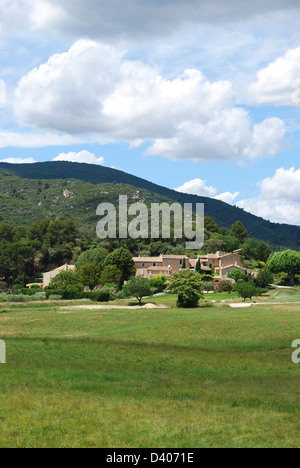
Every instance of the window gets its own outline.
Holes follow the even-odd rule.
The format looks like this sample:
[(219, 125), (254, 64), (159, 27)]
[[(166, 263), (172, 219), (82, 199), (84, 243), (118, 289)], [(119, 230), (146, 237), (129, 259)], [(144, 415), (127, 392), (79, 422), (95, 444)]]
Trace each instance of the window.
[(158, 265), (155, 263), (153, 263), (152, 266), (155, 267)]
[(179, 260), (179, 265), (183, 265), (183, 260)]
[(145, 263), (141, 263), (141, 267), (144, 268), (146, 267), (146, 264)]

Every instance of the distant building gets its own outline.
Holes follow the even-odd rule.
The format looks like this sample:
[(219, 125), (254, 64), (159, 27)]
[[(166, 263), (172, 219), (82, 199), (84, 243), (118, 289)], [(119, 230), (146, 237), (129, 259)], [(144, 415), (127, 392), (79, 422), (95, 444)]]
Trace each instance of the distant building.
[(242, 249), (233, 253), (218, 252), (215, 254), (210, 254), (203, 256), (199, 256), (195, 259), (191, 259), (187, 256), (183, 255), (161, 255), (158, 257), (137, 257), (133, 258), (137, 275), (150, 279), (155, 276), (164, 275), (168, 278), (172, 277), (173, 273), (181, 270), (185, 259), (186, 269), (195, 270), (197, 264), (200, 258), (201, 264), (201, 269), (203, 273), (208, 272), (206, 273), (218, 274), (215, 279), (216, 284), (229, 276), (227, 275), (234, 269), (238, 269), (246, 274), (247, 270), (244, 266), (240, 257), (242, 253)]
[(135, 265), (136, 272), (137, 276), (142, 276), (145, 278), (151, 279), (153, 277), (163, 275), (167, 276), (167, 278), (171, 278), (174, 272), (177, 272), (181, 270), (185, 260), (187, 269), (191, 268), (190, 267), (189, 258), (184, 255), (161, 255), (158, 257), (137, 257), (133, 258)]
[(73, 271), (76, 269), (75, 265), (70, 265), (66, 264), (64, 265), (51, 271), (47, 272), (43, 274), (43, 288), (45, 288), (49, 286), (52, 279), (56, 277), (59, 274), (64, 271)]

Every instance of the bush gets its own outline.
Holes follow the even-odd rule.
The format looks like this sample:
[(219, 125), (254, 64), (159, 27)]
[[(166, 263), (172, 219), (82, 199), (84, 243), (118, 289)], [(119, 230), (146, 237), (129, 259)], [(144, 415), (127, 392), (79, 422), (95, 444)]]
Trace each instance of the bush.
[(180, 308), (195, 308), (199, 307), (199, 295), (197, 294), (189, 296), (191, 297), (186, 297), (186, 296), (182, 294), (178, 294), (177, 307)]
[(3, 281), (0, 281), (0, 292), (7, 292), (8, 290), (7, 284)]
[(172, 278), (170, 282), (170, 290), (178, 293), (178, 299), (177, 306), (180, 308), (194, 308), (198, 307), (199, 300), (203, 297), (202, 290), (203, 292), (203, 283), (199, 274), (190, 270), (183, 270), (178, 273), (174, 273)]
[(61, 296), (63, 300), (78, 300), (84, 298), (83, 286), (81, 285), (70, 285), (68, 286), (67, 286), (63, 289), (54, 289), (48, 288), (50, 289), (46, 290), (46, 296), (48, 300), (51, 295), (57, 295)]
[(266, 267), (259, 272), (258, 276), (254, 281), (255, 285), (260, 288), (264, 288), (263, 289), (270, 287), (268, 286), (273, 283), (274, 279), (274, 276)]
[(213, 291), (215, 290), (214, 283), (212, 282), (204, 282), (203, 285), (203, 290), (205, 291), (209, 291), (207, 292)]
[(239, 296), (243, 298), (245, 300), (244, 301), (248, 298), (251, 300), (253, 296), (257, 296), (259, 295), (259, 291), (255, 286), (254, 284), (250, 282), (240, 281), (235, 285), (234, 290), (238, 292)]
[(232, 278), (237, 281), (241, 279), (245, 279), (245, 273), (238, 269), (233, 269), (228, 275), (229, 278)]
[(62, 300), (62, 296), (61, 295), (57, 295), (53, 294), (49, 296), (48, 299), (50, 301), (60, 301)]
[(8, 295), (7, 298), (7, 302), (12, 303), (25, 303), (30, 301), (29, 297), (22, 295)]
[(110, 295), (109, 291), (95, 291), (97, 292), (84, 293), (84, 297), (85, 297), (95, 302), (109, 302), (110, 300)]
[(167, 281), (167, 277), (164, 275), (160, 275), (162, 276), (158, 276), (151, 278), (150, 283), (151, 288), (153, 288), (153, 292), (154, 294), (163, 292), (165, 290)]
[(116, 300), (125, 299), (125, 295), (124, 295), (123, 291), (118, 291), (118, 292), (111, 294), (110, 300), (112, 301)]
[(225, 280), (223, 281), (221, 281), (218, 286), (218, 290), (221, 292), (231, 292), (232, 290), (232, 286), (230, 282)]

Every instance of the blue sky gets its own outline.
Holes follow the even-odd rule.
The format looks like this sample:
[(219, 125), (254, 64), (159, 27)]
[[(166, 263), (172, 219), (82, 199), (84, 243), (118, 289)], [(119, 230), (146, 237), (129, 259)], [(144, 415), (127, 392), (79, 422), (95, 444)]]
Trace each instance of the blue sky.
[(219, 198), (272, 221), (300, 225), (300, 171), (299, 162), (300, 136), (300, 6), (297, 0), (254, 0), (250, 2), (211, 0), (160, 1), (128, 0), (87, 0), (83, 2), (79, 0), (0, 0), (0, 80), (0, 161), (19, 162), (65, 160), (95, 163), (117, 168), (165, 186), (187, 192)]

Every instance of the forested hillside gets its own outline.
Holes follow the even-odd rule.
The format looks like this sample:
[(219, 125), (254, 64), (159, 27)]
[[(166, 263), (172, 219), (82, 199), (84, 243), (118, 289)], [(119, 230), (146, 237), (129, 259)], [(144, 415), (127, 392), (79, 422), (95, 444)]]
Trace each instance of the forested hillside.
[(154, 184), (147, 181), (114, 169), (94, 165), (60, 162), (46, 162), (44, 163), (13, 165), (0, 162), (0, 222), (11, 222), (18, 226), (28, 226), (33, 222), (38, 222), (45, 218), (62, 219), (72, 218), (78, 226), (95, 226), (96, 219), (96, 209), (99, 203), (106, 202), (116, 203), (120, 194), (127, 194), (130, 202), (142, 201), (146, 203), (157, 202), (204, 203), (206, 216), (211, 217), (219, 226), (228, 228), (238, 220), (244, 224), (251, 237), (268, 242), (275, 247), (286, 247), (296, 249), (300, 249), (300, 227), (271, 223), (235, 207), (214, 199), (183, 194)]

